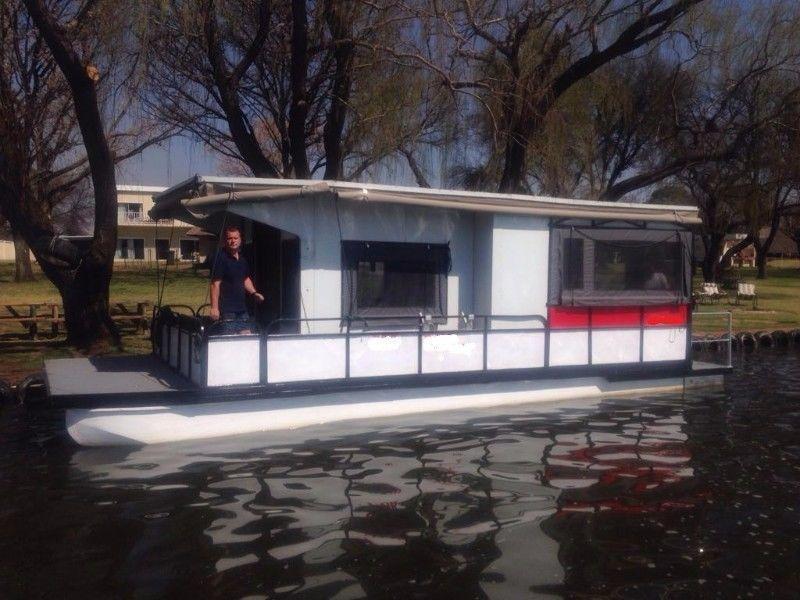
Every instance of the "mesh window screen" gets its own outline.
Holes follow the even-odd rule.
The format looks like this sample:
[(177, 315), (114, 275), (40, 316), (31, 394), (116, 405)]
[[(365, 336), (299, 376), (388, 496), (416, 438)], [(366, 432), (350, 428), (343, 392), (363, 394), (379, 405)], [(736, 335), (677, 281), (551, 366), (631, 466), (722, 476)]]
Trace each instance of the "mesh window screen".
[(342, 241), (342, 254), (343, 285), (342, 290), (342, 315), (354, 317), (416, 317), (419, 313), (441, 316), (446, 315), (447, 277), (450, 266), (450, 250), (446, 244), (428, 244), (381, 242)]
[(573, 227), (551, 229), (551, 256), (549, 286), (549, 303), (553, 305), (598, 306), (602, 305), (613, 306), (682, 303), (689, 301), (691, 285), (691, 232), (682, 230), (636, 228)]

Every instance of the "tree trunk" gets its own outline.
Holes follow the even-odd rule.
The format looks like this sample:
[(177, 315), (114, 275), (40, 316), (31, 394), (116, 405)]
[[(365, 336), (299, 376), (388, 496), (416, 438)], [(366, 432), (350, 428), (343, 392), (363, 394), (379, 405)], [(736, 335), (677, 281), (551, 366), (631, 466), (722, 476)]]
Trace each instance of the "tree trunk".
[(22, 236), (14, 231), (13, 236), (15, 255), (15, 271), (14, 280), (16, 283), (34, 281), (34, 277), (30, 258), (30, 254), (28, 245), (25, 241)]
[[(79, 127), (90, 167), (95, 201), (94, 214), (94, 237), (88, 254), (82, 258), (71, 282), (69, 277), (60, 279), (54, 271), (51, 280), (72, 283), (62, 287), (57, 284), (63, 298), (69, 341), (80, 348), (91, 351), (100, 350), (110, 342), (118, 346), (120, 342), (119, 333), (109, 313), (109, 289), (117, 240), (117, 198), (114, 160), (104, 129), (96, 88), (97, 79), (82, 61), (68, 36), (68, 31), (60, 26), (41, 0), (24, 0), (30, 16), (40, 31), (69, 85)], [(45, 265), (37, 252), (37, 259), (44, 270)], [(28, 240), (35, 252), (37, 247)], [(67, 309), (71, 316), (66, 317)], [(52, 271), (56, 268), (47, 266)]]
[[(702, 269), (705, 282), (716, 282), (721, 274), (722, 250), (725, 236), (717, 233), (703, 235), (703, 241), (705, 249), (705, 255), (702, 264)], [(738, 251), (737, 247), (745, 242), (743, 241), (726, 251), (724, 259)]]
[(294, 177), (304, 179), (311, 177), (306, 150), (306, 125), (309, 106), (306, 87), (306, 81), (308, 74), (308, 50), (307, 13), (305, 0), (292, 0), (291, 6), (292, 14), (291, 53), (290, 75), (292, 96), (290, 105), (288, 130)]

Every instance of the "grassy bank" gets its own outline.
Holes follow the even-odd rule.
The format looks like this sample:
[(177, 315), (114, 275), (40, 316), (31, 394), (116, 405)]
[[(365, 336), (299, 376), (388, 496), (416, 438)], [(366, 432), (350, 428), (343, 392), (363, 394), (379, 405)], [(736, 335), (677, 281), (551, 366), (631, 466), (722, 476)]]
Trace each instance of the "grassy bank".
[[(17, 346), (5, 346), (0, 349), (0, 378), (14, 382), (29, 374), (42, 370), (44, 359), (74, 356), (74, 351), (58, 341), (50, 343), (44, 343), (33, 347), (24, 342)], [(35, 282), (13, 283), (14, 265), (9, 262), (0, 262), (0, 304), (60, 303), (60, 297), (56, 289), (37, 268)], [(157, 301), (156, 272), (154, 268), (117, 268), (112, 279), (110, 295), (111, 302), (133, 303), (145, 301), (155, 305)], [(201, 274), (196, 274), (189, 268), (170, 267), (166, 272), (163, 304), (188, 304), (195, 307), (207, 302), (208, 278)], [(123, 328), (123, 353), (145, 353), (150, 351), (150, 344), (146, 334)], [(24, 330), (17, 324), (0, 324), (0, 334)]]
[[(755, 284), (758, 297), (757, 308), (753, 308), (752, 302), (744, 301), (738, 306), (734, 304), (734, 292), (729, 290), (729, 300), (721, 299), (718, 304), (697, 306), (697, 310), (702, 312), (729, 311), (733, 313), (733, 326), (735, 331), (772, 331), (778, 329), (789, 329), (800, 328), (800, 260), (775, 260), (769, 263), (766, 280), (756, 280), (756, 270), (752, 268), (737, 269), (729, 274), (739, 278), (743, 281)], [(702, 278), (695, 280), (695, 287), (699, 287), (702, 282)]]
[[(733, 326), (736, 331), (750, 331), (800, 328), (800, 260), (781, 260), (770, 263), (766, 280), (756, 280), (754, 269), (740, 269), (735, 275), (746, 281), (755, 283), (758, 295), (758, 309), (752, 309), (752, 303), (744, 302), (738, 306), (724, 299), (717, 304), (699, 306), (697, 310), (705, 312), (728, 311), (733, 312)], [(62, 345), (49, 344), (36, 347), (2, 348), (0, 358), (0, 378), (16, 381), (28, 374), (41, 370), (44, 358), (72, 356), (74, 351)], [(0, 303), (5, 304), (24, 304), (44, 302), (60, 302), (58, 292), (39, 272), (35, 282), (17, 284), (13, 282), (13, 263), (0, 263)], [(156, 273), (154, 269), (121, 269), (115, 271), (111, 287), (111, 302), (157, 302)], [(167, 272), (163, 300), (164, 304), (187, 304), (195, 307), (207, 302), (207, 278), (196, 274), (189, 268), (178, 269), (171, 267)], [(123, 334), (124, 353), (149, 353), (149, 342), (146, 335), (129, 331)], [(696, 331), (719, 331), (721, 318), (695, 319)], [(695, 281), (698, 287), (703, 279)]]

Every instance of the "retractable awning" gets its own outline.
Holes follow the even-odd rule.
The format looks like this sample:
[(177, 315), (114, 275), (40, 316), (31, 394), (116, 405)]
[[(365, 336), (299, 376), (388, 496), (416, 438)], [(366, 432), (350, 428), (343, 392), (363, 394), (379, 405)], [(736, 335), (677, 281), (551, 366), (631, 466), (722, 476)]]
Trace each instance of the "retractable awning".
[(197, 175), (154, 196), (155, 203), (149, 214), (154, 218), (182, 218), (188, 215), (198, 220), (223, 210), (234, 203), (258, 203), (290, 200), (305, 201), (322, 196), (330, 196), (349, 201), (400, 204), (465, 211), (531, 215), (546, 217), (609, 220), (647, 221), (689, 226), (700, 224), (697, 207), (630, 203), (603, 202), (527, 195), (461, 191), (330, 181), (201, 176)]

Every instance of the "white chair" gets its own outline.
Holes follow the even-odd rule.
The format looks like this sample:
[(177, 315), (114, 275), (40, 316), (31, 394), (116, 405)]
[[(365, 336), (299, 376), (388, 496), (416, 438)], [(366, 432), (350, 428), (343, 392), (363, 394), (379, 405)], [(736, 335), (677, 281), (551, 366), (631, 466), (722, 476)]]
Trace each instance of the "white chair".
[(741, 299), (752, 300), (754, 310), (757, 306), (757, 295), (755, 287), (755, 284), (749, 283), (739, 283), (737, 287), (736, 300), (736, 304), (738, 305)]

